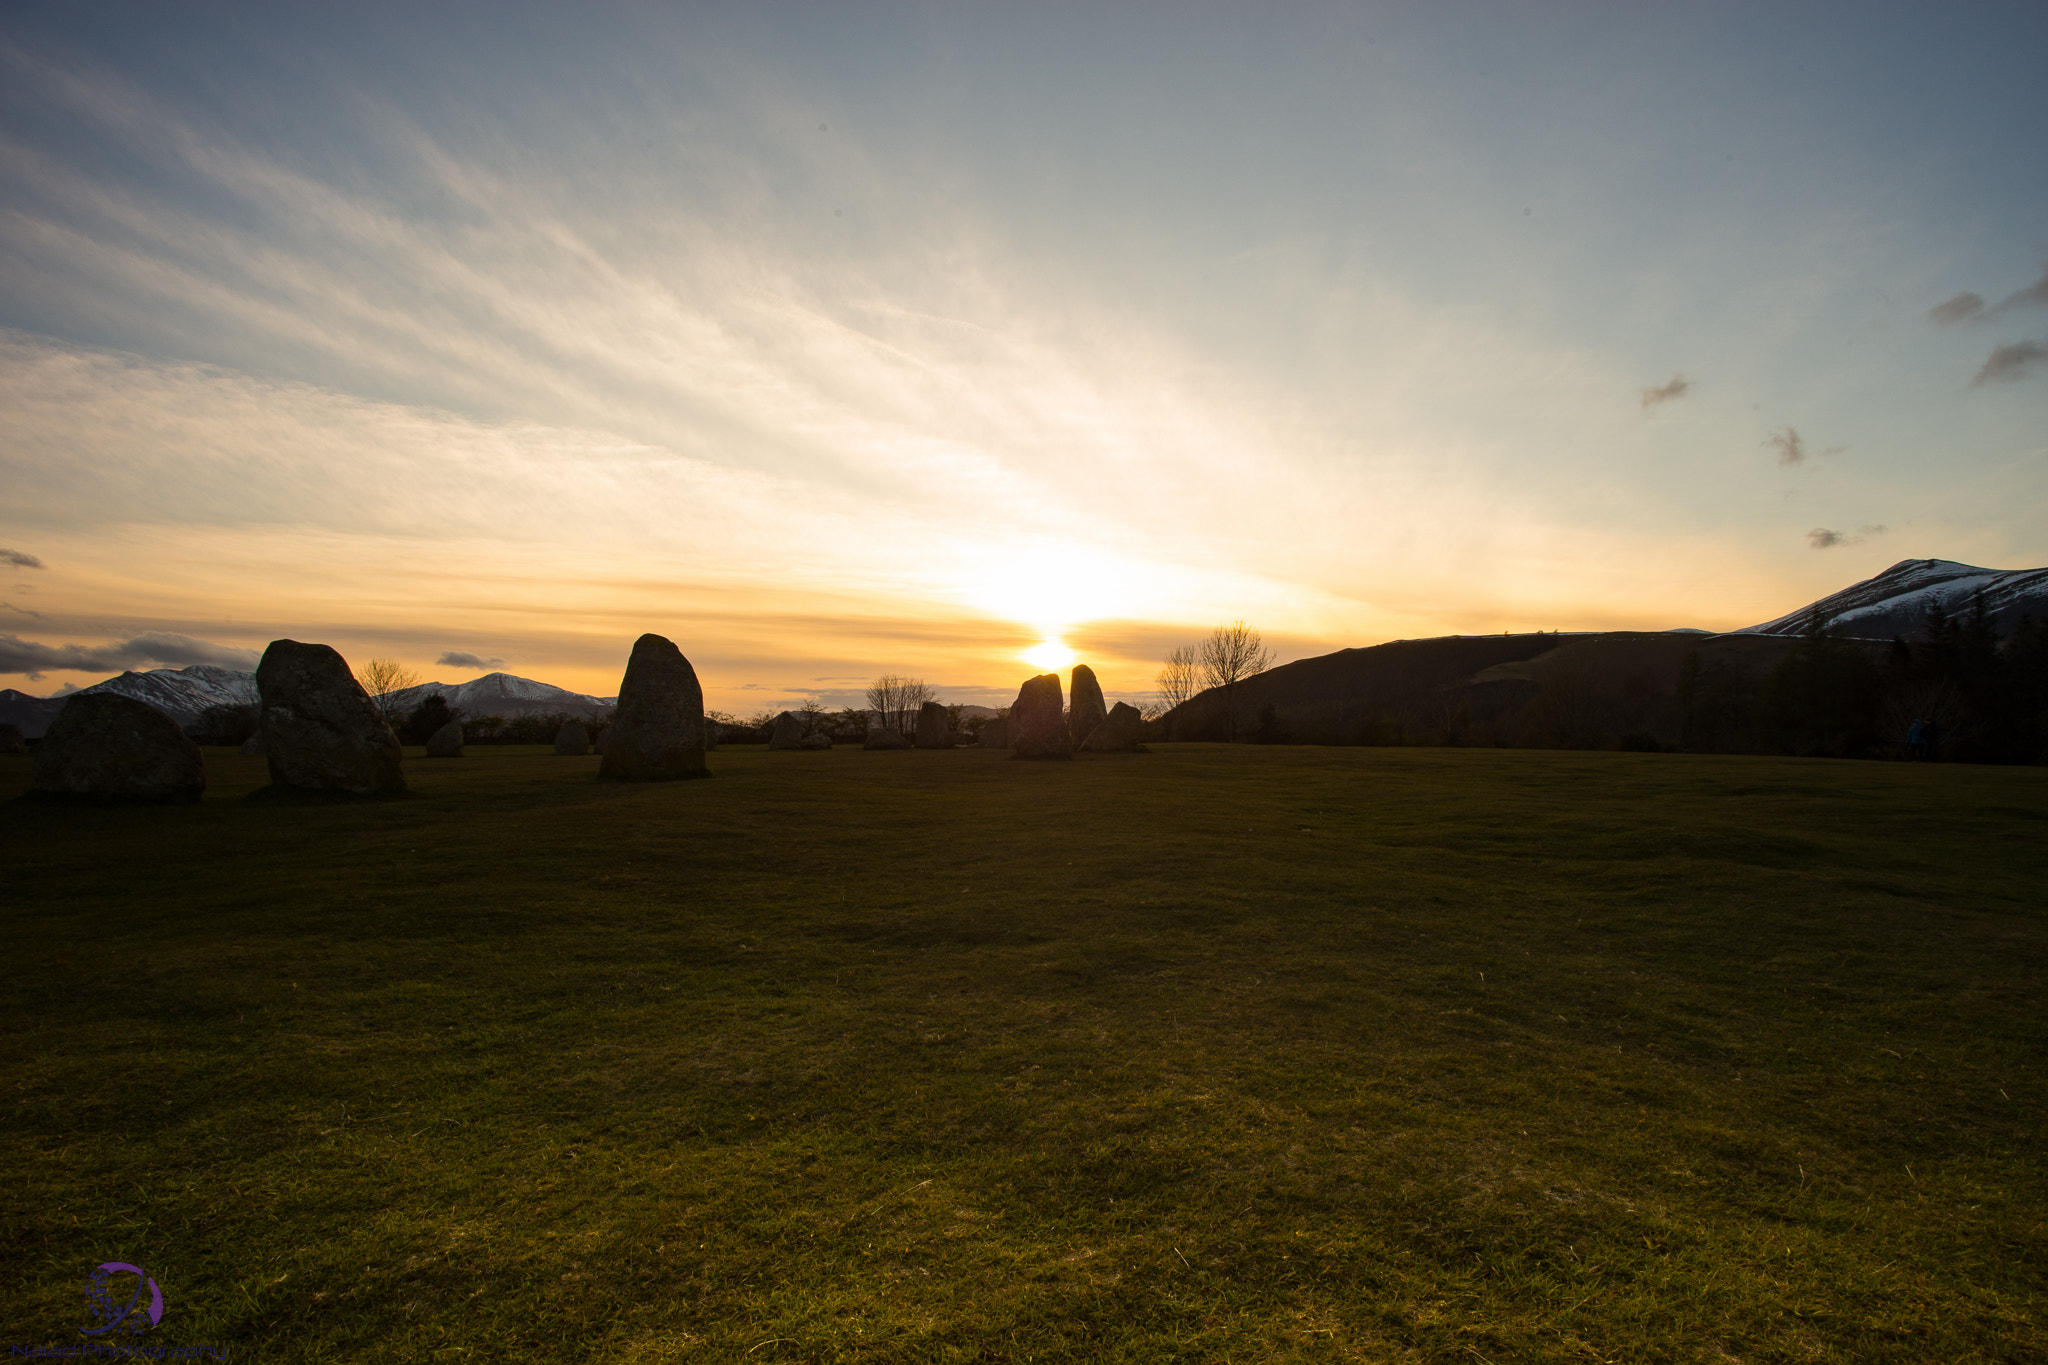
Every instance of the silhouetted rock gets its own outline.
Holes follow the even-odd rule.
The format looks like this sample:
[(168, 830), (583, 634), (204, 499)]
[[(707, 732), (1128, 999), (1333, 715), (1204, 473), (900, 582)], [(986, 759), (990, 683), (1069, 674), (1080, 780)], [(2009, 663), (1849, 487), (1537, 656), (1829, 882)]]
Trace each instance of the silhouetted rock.
[(1005, 749), (1009, 747), (1008, 736), (1008, 722), (1002, 718), (994, 718), (986, 722), (978, 734), (978, 747), (994, 749)]
[(1066, 727), (1063, 711), (1060, 677), (1054, 673), (1035, 677), (1024, 683), (1010, 711), (1009, 724), (1011, 747), (1018, 758), (1061, 759), (1071, 758), (1072, 742)]
[(571, 721), (561, 725), (553, 739), (553, 752), (559, 756), (586, 756), (590, 751), (590, 741), (587, 729), (579, 722)]
[(451, 721), (435, 731), (426, 741), (426, 756), (432, 758), (451, 758), (463, 756), (465, 738), (462, 723), (458, 721)]
[(921, 704), (915, 731), (915, 743), (917, 748), (932, 749), (950, 749), (955, 741), (949, 730), (949, 716), (946, 705), (933, 701)]
[(0, 754), (16, 754), (25, 752), (26, 746), (23, 734), (19, 726), (14, 724), (0, 724)]
[(913, 747), (912, 743), (897, 730), (872, 725), (867, 732), (863, 747), (869, 750), (885, 750), (908, 749)]
[(1141, 748), (1140, 741), (1143, 722), (1140, 711), (1127, 703), (1119, 702), (1108, 713), (1104, 721), (1088, 734), (1079, 747), (1083, 752), (1137, 752)]
[(238, 752), (245, 755), (261, 755), (267, 753), (267, 746), (259, 719), (259, 729), (240, 745)]
[(272, 783), (298, 790), (366, 795), (404, 791), (402, 752), (397, 736), (336, 651), (325, 645), (283, 640), (270, 643), (255, 673), (262, 705), (262, 732)]
[(802, 748), (804, 737), (802, 723), (793, 713), (786, 711), (778, 716), (773, 723), (768, 745), (769, 750), (792, 750)]
[(114, 693), (72, 695), (38, 745), (32, 765), (32, 790), (40, 796), (115, 802), (197, 803), (206, 786), (200, 749), (169, 716), (139, 701)]
[(616, 718), (608, 733), (599, 775), (624, 780), (669, 780), (710, 776), (704, 760), (702, 691), (693, 669), (673, 642), (649, 632), (636, 641), (619, 691)]
[(832, 737), (822, 732), (817, 732), (805, 736), (799, 741), (798, 748), (805, 750), (829, 750), (833, 745)]
[(1107, 714), (1104, 696), (1092, 669), (1086, 664), (1078, 664), (1072, 669), (1067, 721), (1070, 739), (1076, 749), (1106, 718)]

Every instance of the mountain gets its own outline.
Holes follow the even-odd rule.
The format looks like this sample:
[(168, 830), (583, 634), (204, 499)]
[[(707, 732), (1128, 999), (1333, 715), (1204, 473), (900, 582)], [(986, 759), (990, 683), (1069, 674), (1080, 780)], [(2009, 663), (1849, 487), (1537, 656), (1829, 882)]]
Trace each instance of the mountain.
[[(254, 674), (210, 665), (197, 665), (179, 669), (162, 668), (139, 673), (131, 671), (72, 693), (43, 699), (10, 689), (0, 691), (0, 722), (18, 725), (26, 738), (37, 738), (45, 733), (72, 694), (110, 692), (138, 699), (190, 727), (209, 706), (253, 703), (256, 699)], [(524, 715), (569, 712), (592, 716), (615, 703), (616, 698), (599, 698), (499, 672), (457, 686), (433, 681), (394, 693), (402, 710), (409, 710), (429, 695), (442, 695), (467, 718), (494, 715), (512, 718)]]
[(2048, 619), (2048, 569), (1994, 570), (1940, 559), (1903, 560), (1875, 577), (1859, 582), (1770, 622), (1748, 627), (1739, 634), (1796, 636), (1804, 633), (1815, 609), (1822, 610), (1842, 633), (1855, 638), (1888, 640), (1896, 636), (1910, 639), (1920, 634), (1928, 605), (1938, 599), (1952, 615), (1971, 611), (1976, 594), (1982, 593), (1988, 614), (1999, 631), (2009, 635), (2023, 614)]
[(591, 716), (616, 704), (616, 697), (599, 698), (501, 672), (495, 672), (462, 684), (425, 683), (393, 693), (401, 709), (408, 711), (433, 694), (441, 696), (453, 707), (469, 718), (495, 715), (510, 718), (526, 715), (568, 712)]

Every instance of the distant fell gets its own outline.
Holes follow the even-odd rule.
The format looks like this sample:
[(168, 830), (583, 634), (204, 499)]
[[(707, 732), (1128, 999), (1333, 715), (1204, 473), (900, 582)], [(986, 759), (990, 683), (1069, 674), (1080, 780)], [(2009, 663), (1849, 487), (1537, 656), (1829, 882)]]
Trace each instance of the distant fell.
[(1997, 570), (1937, 559), (1903, 559), (1877, 576), (1864, 580), (1773, 620), (1746, 628), (1738, 634), (1792, 636), (1803, 634), (1817, 607), (1843, 635), (1868, 639), (1910, 638), (1920, 633), (1929, 606), (1937, 600), (1953, 615), (1970, 612), (1977, 594), (1982, 593), (1987, 613), (2001, 633), (2010, 633), (2023, 614), (2048, 619), (2048, 569)]

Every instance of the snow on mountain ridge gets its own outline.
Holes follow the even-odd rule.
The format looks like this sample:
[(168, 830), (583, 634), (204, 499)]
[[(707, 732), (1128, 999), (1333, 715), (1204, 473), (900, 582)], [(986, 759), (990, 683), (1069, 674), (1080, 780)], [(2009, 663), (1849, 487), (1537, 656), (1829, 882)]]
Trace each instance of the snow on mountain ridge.
[(1949, 613), (1968, 612), (1981, 591), (1988, 614), (2000, 630), (2009, 632), (2024, 613), (2048, 618), (2048, 569), (1997, 570), (1942, 560), (1903, 560), (1883, 572), (1778, 618), (1734, 633), (1787, 636), (1803, 633), (1817, 607), (1845, 634), (1870, 639), (1917, 636), (1929, 606), (1938, 598)]

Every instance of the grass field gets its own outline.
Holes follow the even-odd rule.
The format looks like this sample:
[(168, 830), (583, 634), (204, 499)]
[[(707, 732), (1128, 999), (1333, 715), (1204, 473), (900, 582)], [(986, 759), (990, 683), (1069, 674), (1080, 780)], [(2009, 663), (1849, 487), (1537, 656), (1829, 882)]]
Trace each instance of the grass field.
[[(226, 1345), (242, 1361), (2037, 1361), (2048, 1358), (2048, 990), (2048, 771), (1638, 754), (1162, 746), (1152, 754), (1033, 765), (993, 753), (717, 752), (712, 782), (600, 785), (592, 760), (474, 748), (462, 761), (409, 761), (410, 798), (350, 806), (248, 803), (262, 760), (211, 752), (203, 806), (128, 810), (0, 804), (8, 1026), (0, 1043), (0, 1347), (80, 1343), (87, 1271), (106, 1259), (146, 1263), (167, 1296), (163, 1325), (133, 1345)], [(26, 789), (26, 760), (2, 758), (0, 799)]]

